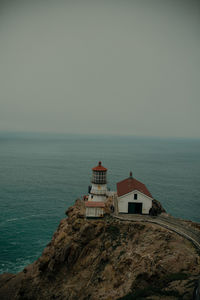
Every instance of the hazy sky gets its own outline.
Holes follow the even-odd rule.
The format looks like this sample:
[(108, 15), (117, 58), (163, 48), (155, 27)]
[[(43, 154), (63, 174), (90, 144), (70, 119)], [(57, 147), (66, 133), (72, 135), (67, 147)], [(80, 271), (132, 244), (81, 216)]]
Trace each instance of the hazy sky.
[(186, 0), (126, 0), (70, 1), (32, 0), (4, 1), (0, 0), (0, 131), (42, 131), (67, 133), (118, 134), (149, 136), (200, 137), (200, 1)]

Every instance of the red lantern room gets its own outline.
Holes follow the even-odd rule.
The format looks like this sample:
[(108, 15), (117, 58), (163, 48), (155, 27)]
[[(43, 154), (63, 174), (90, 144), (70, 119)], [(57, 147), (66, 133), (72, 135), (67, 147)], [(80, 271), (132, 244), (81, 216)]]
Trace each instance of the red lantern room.
[(97, 184), (106, 184), (107, 180), (106, 182), (107, 168), (103, 167), (101, 163), (101, 161), (99, 161), (99, 162), (98, 166), (97, 166), (93, 168), (92, 169), (93, 173), (92, 178), (92, 183)]

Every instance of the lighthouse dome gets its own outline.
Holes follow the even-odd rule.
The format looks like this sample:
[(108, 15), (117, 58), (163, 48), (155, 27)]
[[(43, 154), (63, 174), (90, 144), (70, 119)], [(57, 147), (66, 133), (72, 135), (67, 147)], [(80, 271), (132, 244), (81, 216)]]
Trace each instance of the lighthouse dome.
[(107, 171), (107, 168), (103, 167), (101, 161), (99, 161), (98, 166), (97, 166), (91, 169), (94, 171), (105, 171), (103, 172)]

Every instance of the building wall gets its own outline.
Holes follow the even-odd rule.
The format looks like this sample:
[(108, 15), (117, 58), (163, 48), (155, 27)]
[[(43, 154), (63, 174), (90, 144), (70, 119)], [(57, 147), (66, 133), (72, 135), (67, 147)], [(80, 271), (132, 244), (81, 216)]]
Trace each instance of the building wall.
[[(149, 214), (149, 211), (152, 206), (152, 199), (149, 197), (136, 190), (128, 194), (124, 195), (120, 197), (118, 197), (118, 209), (119, 213), (128, 213), (128, 204), (129, 202), (134, 203), (142, 203), (142, 213), (145, 214)], [(134, 194), (137, 194), (137, 200), (135, 199), (134, 198)]]
[(105, 184), (96, 184), (92, 183), (92, 187), (90, 193), (93, 194), (101, 195), (106, 194), (107, 190), (107, 185)]
[(103, 208), (95, 207), (86, 207), (86, 217), (102, 217), (104, 213), (104, 209)]
[(88, 201), (104, 202), (105, 202), (107, 198), (106, 197), (106, 196), (99, 195), (95, 195), (89, 194)]

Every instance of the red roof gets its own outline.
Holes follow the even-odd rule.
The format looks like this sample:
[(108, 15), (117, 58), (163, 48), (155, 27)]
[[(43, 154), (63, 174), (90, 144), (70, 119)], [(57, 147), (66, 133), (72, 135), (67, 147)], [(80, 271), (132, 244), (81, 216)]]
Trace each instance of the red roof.
[[(131, 176), (130, 177), (124, 180), (117, 183), (117, 193), (119, 197), (129, 193), (135, 190), (137, 190), (142, 193), (151, 198), (153, 198), (151, 194), (145, 185)], [(131, 173), (130, 175), (132, 175)]]
[(90, 201), (86, 201), (85, 204), (86, 207), (97, 207), (104, 208), (105, 207), (105, 203), (103, 202)]
[(107, 171), (107, 168), (106, 168), (101, 165), (101, 161), (100, 160), (98, 165), (99, 166), (97, 166), (91, 169), (94, 171)]

